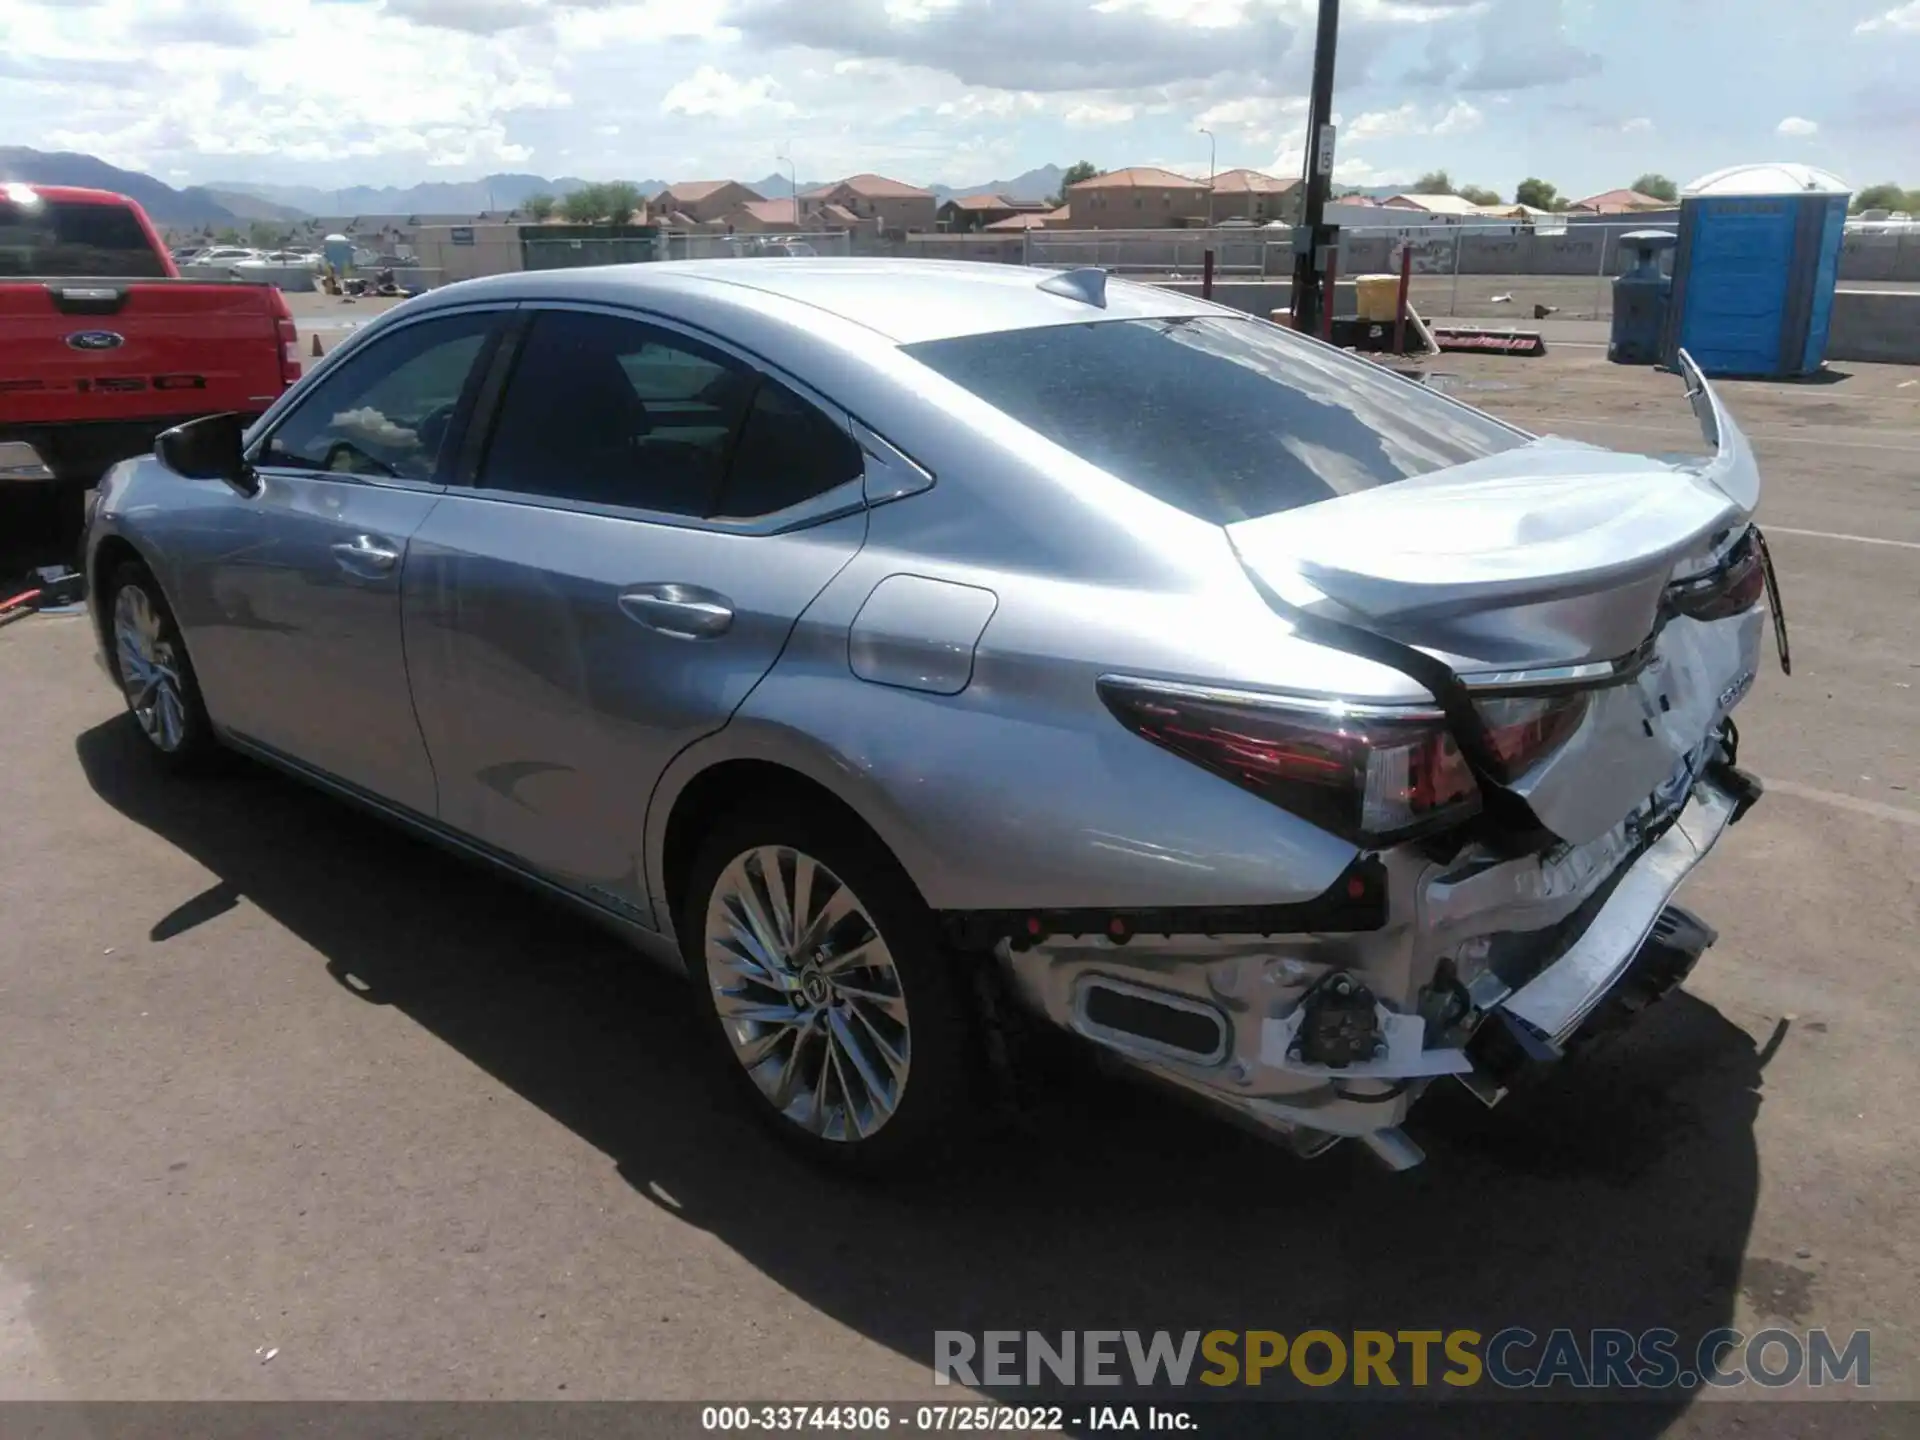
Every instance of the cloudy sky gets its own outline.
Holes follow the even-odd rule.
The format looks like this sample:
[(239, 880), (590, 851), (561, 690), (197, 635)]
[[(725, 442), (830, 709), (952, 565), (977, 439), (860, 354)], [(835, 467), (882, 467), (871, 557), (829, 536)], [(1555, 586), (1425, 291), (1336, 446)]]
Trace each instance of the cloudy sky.
[[(980, 183), (1049, 162), (1156, 163), (1204, 174), (1213, 130), (1219, 164), (1298, 173), (1314, 0), (0, 0), (0, 143), (85, 151), (180, 184), (228, 180), (399, 185), (510, 169), (601, 178), (762, 177), (788, 152), (805, 178), (873, 169), (917, 182)], [(1787, 157), (1825, 165), (1858, 185), (1889, 178), (1920, 186), (1920, 0), (1345, 0), (1337, 91), (1341, 180), (1390, 184), (1434, 167), (1505, 192), (1532, 173), (1575, 195), (1621, 184), (1652, 168), (1684, 181), (1726, 163)]]

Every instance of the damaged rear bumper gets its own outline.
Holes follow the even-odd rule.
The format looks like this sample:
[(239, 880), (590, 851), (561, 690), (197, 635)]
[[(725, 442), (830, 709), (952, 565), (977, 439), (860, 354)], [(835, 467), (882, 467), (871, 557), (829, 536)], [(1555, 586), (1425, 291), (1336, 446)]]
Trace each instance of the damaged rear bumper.
[[(1123, 947), (1096, 936), (1063, 938), (1003, 953), (1015, 984), (1030, 1006), (1130, 1067), (1219, 1106), (1235, 1117), (1313, 1154), (1342, 1138), (1360, 1139), (1397, 1169), (1419, 1162), (1421, 1152), (1398, 1128), (1412, 1104), (1435, 1077), (1452, 1076), (1490, 1104), (1501, 1098), (1517, 1067), (1555, 1058), (1578, 1038), (1663, 994), (1685, 976), (1713, 933), (1670, 906), (1675, 890), (1758, 796), (1758, 782), (1718, 760), (1696, 778), (1683, 804), (1657, 827), (1589, 847), (1579, 879), (1568, 886), (1566, 860), (1514, 862), (1451, 885), (1431, 867), (1396, 870), (1389, 885), (1415, 898), (1396, 922), (1368, 935), (1135, 937)], [(1302, 1058), (1301, 1031), (1314, 993), (1340, 975), (1354, 977), (1373, 1001), (1377, 1026), (1370, 1054), (1336, 1066)], [(1473, 968), (1468, 957), (1487, 955), (1492, 939), (1532, 960)], [(1435, 967), (1443, 967), (1458, 1005), (1444, 1016), (1433, 1011)], [(1526, 892), (1527, 904), (1487, 905), (1489, 889)]]
[(1554, 1046), (1566, 1043), (1590, 1016), (1632, 964), (1676, 890), (1742, 810), (1743, 790), (1717, 775), (1702, 780), (1673, 824), (1627, 869), (1585, 931), (1561, 957), (1499, 1003), (1502, 1012)]

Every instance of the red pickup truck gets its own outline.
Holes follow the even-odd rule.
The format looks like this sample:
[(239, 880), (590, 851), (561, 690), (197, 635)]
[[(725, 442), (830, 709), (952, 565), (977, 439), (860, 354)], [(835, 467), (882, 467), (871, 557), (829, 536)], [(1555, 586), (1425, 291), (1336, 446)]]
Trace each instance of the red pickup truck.
[[(285, 298), (270, 284), (182, 280), (143, 209), (130, 199), (103, 190), (0, 183), (0, 442), (25, 442), (57, 481), (90, 484), (113, 463), (148, 450), (159, 432), (194, 417), (225, 411), (257, 416), (300, 377), (297, 336)], [(0, 478), (31, 476), (31, 470), (0, 468)]]

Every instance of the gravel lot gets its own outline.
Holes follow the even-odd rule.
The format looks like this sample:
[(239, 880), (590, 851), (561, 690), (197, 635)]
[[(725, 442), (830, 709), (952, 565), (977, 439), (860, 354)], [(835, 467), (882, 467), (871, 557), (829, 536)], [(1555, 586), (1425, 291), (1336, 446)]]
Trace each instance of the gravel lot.
[[(955, 1177), (890, 1192), (845, 1188), (797, 1166), (737, 1114), (688, 1030), (680, 987), (570, 915), (292, 784), (246, 765), (203, 785), (160, 779), (94, 660), (84, 619), (41, 617), (0, 628), (0, 693), (10, 702), (0, 795), (0, 1398), (902, 1399), (926, 1395), (934, 1328), (1476, 1327), (1871, 1328), (1877, 1394), (1920, 1400), (1920, 1175), (1914, 1151), (1920, 838), (1920, 371), (1861, 367), (1813, 385), (1728, 384), (1768, 474), (1766, 516), (1793, 626), (1795, 675), (1768, 666), (1742, 712), (1743, 761), (1771, 790), (1692, 883), (1686, 900), (1722, 932), (1692, 981), (1624, 1042), (1490, 1113), (1450, 1090), (1415, 1113), (1430, 1164), (1399, 1177), (1344, 1149), (1309, 1165), (1154, 1095), (1050, 1070), (1039, 1103)], [(1569, 348), (1538, 361), (1442, 356), (1436, 382), (1523, 423), (1630, 450), (1697, 450), (1679, 381)], [(1608, 1435), (1694, 1432), (1711, 1404), (1610, 1414)], [(1799, 1406), (1747, 1410), (1745, 1435), (1800, 1433)]]

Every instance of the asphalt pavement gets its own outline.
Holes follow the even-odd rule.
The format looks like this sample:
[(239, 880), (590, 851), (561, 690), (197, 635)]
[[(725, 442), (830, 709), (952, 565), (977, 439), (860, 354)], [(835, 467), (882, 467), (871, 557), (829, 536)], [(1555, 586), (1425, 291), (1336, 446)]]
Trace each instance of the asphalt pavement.
[[(1690, 883), (1684, 901), (1721, 930), (1694, 978), (1627, 1037), (1490, 1112), (1455, 1089), (1435, 1093), (1410, 1122), (1430, 1162), (1397, 1176), (1347, 1148), (1308, 1164), (1152, 1092), (1050, 1063), (1028, 1114), (990, 1134), (956, 1174), (893, 1189), (845, 1186), (798, 1165), (742, 1118), (691, 1030), (682, 987), (572, 915), (296, 785), (243, 763), (204, 783), (161, 777), (95, 662), (85, 619), (42, 616), (0, 628), (0, 796), (0, 1398), (904, 1399), (928, 1396), (934, 1329), (1475, 1327), (1869, 1328), (1877, 1396), (1920, 1400), (1920, 1171), (1914, 1155), (1920, 814), (1920, 371), (1857, 366), (1808, 385), (1727, 384), (1768, 477), (1764, 515), (1792, 620), (1793, 676), (1771, 661), (1741, 713), (1743, 759), (1770, 791)], [(1532, 427), (1637, 451), (1700, 448), (1676, 377), (1607, 366), (1598, 351), (1567, 347), (1539, 360), (1445, 355), (1431, 381)], [(1606, 1434), (1694, 1433), (1711, 1401), (1608, 1413)], [(1801, 1434), (1801, 1407), (1781, 1402), (1746, 1413), (1745, 1434)]]

